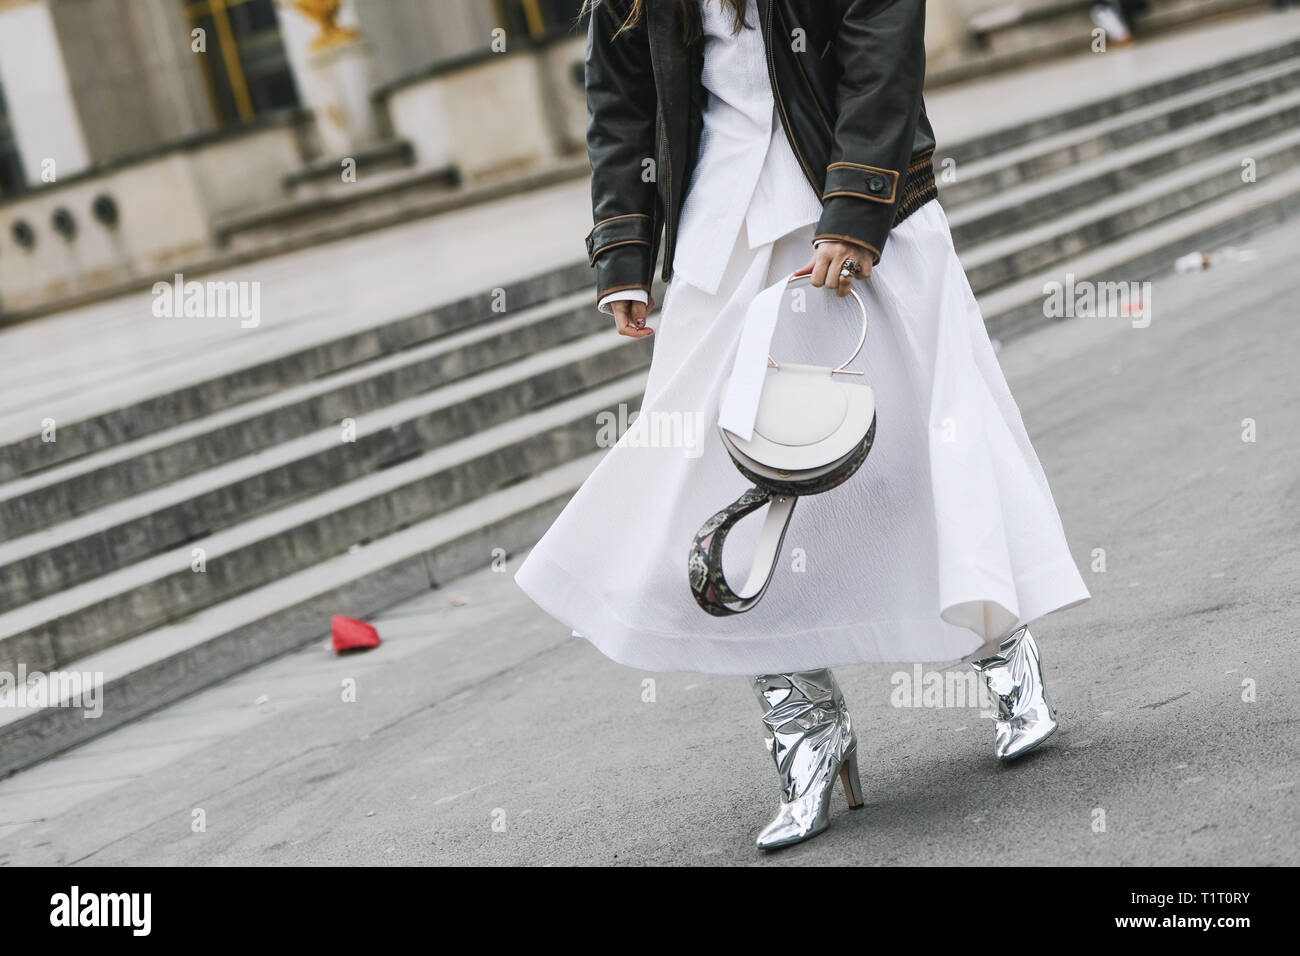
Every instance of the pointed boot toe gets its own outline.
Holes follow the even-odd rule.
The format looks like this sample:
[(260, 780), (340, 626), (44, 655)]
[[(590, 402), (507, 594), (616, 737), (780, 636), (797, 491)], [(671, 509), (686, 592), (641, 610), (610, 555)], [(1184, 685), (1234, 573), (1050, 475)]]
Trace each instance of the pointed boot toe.
[(1028, 752), (1046, 740), (1058, 727), (1058, 722), (1048, 708), (1036, 708), (1021, 717), (1008, 721), (998, 721), (995, 742), (995, 755), (1000, 761), (1012, 760)]

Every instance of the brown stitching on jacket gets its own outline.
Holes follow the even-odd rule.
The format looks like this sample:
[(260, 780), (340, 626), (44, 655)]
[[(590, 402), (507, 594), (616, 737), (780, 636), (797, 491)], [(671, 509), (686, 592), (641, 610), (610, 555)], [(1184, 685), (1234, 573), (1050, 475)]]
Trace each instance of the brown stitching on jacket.
[(823, 200), (836, 195), (852, 195), (880, 202), (891, 203), (895, 200), (898, 189), (899, 175), (896, 171), (873, 166), (845, 161), (838, 161), (828, 165), (827, 171), (838, 168), (851, 168), (876, 173), (890, 177), (891, 189), (888, 197), (873, 196), (868, 194), (850, 190), (841, 190), (823, 195)]
[(829, 164), (827, 168), (830, 169), (841, 167), (847, 167), (877, 172), (889, 175), (897, 175), (896, 171), (870, 165), (856, 163), (848, 161), (837, 161)]
[(864, 193), (848, 190), (839, 190), (826, 193), (822, 196), (823, 201), (830, 198), (838, 196), (851, 196), (867, 200), (888, 204), (892, 203), (894, 198), (892, 194), (888, 197), (879, 197)]
[(638, 213), (631, 213), (629, 214), (622, 214), (615, 216), (609, 217), (596, 223), (588, 234), (589, 237), (595, 230), (606, 223), (621, 219), (634, 217), (649, 218), (648, 214)]
[[(895, 217), (891, 228), (897, 227), (900, 223), (930, 200), (938, 198), (938, 192), (929, 158), (933, 150), (927, 150), (909, 165), (909, 173), (917, 173), (917, 179), (909, 178), (905, 187), (903, 197), (896, 210)], [(844, 240), (869, 249), (873, 255), (875, 261), (872, 266), (879, 263), (881, 256), (880, 250), (851, 236), (824, 233), (813, 237), (814, 242), (820, 239)]]
[(589, 262), (594, 265), (595, 261), (601, 253), (609, 249), (628, 244), (638, 244), (647, 245), (651, 244), (647, 240), (639, 239), (628, 239), (615, 242), (609, 243), (600, 247), (593, 252), (589, 258)]

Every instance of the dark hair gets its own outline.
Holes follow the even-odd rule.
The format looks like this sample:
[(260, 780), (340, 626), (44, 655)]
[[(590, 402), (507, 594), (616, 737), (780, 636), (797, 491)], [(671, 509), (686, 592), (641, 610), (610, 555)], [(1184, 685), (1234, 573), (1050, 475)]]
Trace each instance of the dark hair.
[[(702, 36), (702, 19), (699, 6), (700, 0), (676, 0), (682, 25), (682, 38), (684, 43), (691, 44)], [(646, 0), (630, 0), (630, 10), (616, 34), (637, 25), (643, 19)], [(734, 32), (738, 34), (745, 25), (744, 20), (746, 0), (716, 0), (724, 6), (732, 9), (734, 23)], [(584, 0), (582, 13), (585, 14), (594, 8), (601, 0)], [(713, 0), (703, 0), (703, 2), (713, 2)]]

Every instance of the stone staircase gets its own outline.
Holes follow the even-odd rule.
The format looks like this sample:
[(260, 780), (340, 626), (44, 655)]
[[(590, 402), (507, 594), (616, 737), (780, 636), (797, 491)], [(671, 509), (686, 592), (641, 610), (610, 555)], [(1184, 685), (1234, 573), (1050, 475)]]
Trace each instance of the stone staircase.
[[(1044, 285), (1072, 273), (1076, 280), (1135, 281), (1169, 269), (1177, 255), (1291, 214), (1296, 209), (1300, 153), (1300, 44), (1291, 41), (1245, 56), (1208, 64), (1184, 74), (944, 148), (935, 155), (942, 199), (958, 250), (993, 336), (1006, 336), (1043, 321)], [(1244, 180), (1248, 165), (1254, 182)]]
[[(938, 57), (928, 70), (930, 88), (1076, 53), (1090, 46), (1095, 26), (1089, 13), (1096, 0), (1007, 0), (981, 10), (966, 21), (967, 42), (962, 49)], [(1260, 0), (1150, 0), (1148, 11), (1141, 17), (1137, 27), (1137, 35), (1143, 40), (1196, 23), (1257, 10)]]
[[(323, 634), (333, 613), (363, 617), (533, 543), (599, 459), (597, 414), (637, 408), (653, 344), (615, 337), (594, 307), (586, 261), (506, 287), (509, 312), (494, 311), (490, 291), (60, 427), (56, 444), (34, 435), (0, 448), (0, 671), (102, 673), (104, 715), (92, 720), (67, 707), (0, 707), (0, 774), (15, 771)], [(1007, 336), (1043, 322), (1043, 285), (1073, 272), (1077, 279), (1138, 280), (1168, 270), (1177, 255), (1242, 233), (1300, 209), (1300, 40), (1198, 67), (1177, 77), (939, 149), (942, 200), (960, 253), (994, 335)], [(1241, 179), (1248, 160), (1258, 181)]]

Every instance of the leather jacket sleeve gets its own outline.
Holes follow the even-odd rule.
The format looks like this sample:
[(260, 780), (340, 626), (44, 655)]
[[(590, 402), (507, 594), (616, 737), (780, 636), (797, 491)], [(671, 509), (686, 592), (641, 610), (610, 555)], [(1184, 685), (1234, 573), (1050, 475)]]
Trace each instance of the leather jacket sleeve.
[(590, 263), (596, 268), (597, 301), (612, 292), (636, 288), (649, 292), (653, 268), (651, 234), (657, 196), (654, 176), (647, 170), (646, 161), (656, 157), (657, 103), (645, 21), (614, 36), (630, 11), (628, 0), (599, 0), (589, 18), (585, 65), (585, 81), (588, 111), (587, 142), (592, 175), (593, 227), (585, 239)]
[(924, 31), (925, 0), (841, 0), (842, 15), (833, 35), (842, 72), (837, 85), (838, 112), (823, 195), (823, 209), (815, 238), (837, 239), (866, 246), (878, 263), (902, 195), (922, 100), (925, 65)]

